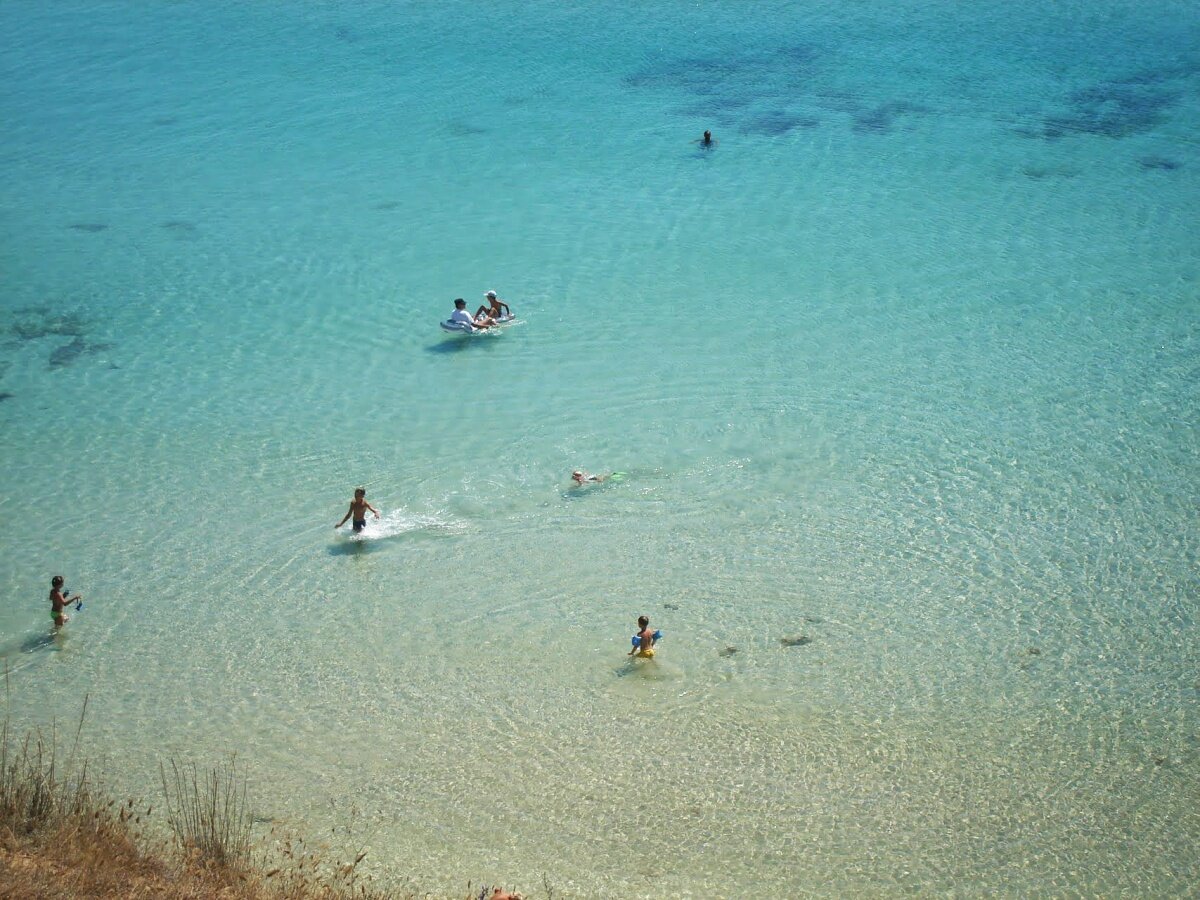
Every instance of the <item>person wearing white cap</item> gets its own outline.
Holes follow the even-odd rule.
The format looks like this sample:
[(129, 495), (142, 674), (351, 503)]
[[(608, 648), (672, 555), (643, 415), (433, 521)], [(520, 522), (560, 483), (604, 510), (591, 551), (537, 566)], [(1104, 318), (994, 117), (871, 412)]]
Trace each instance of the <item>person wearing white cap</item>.
[(481, 314), (486, 313), (492, 320), (498, 320), (503, 316), (511, 317), (511, 310), (506, 303), (500, 300), (495, 290), (490, 290), (484, 295), (489, 304), (480, 306), (476, 313), (476, 318)]

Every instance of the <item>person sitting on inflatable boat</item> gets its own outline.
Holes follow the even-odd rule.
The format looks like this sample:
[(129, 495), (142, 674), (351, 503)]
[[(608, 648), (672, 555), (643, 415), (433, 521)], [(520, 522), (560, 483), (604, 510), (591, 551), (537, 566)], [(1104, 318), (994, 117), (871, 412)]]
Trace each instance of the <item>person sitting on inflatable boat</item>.
[(503, 318), (512, 318), (512, 312), (508, 305), (498, 298), (496, 291), (490, 290), (484, 295), (488, 305), (481, 305), (476, 312), (477, 319), (482, 315), (486, 315), (495, 321), (499, 321)]
[(466, 301), (462, 298), (458, 298), (454, 301), (456, 309), (451, 314), (448, 321), (458, 323), (478, 329), (488, 328), (495, 324), (493, 319), (484, 313), (473, 318), (466, 308)]
[(655, 645), (661, 638), (661, 631), (651, 631), (649, 627), (649, 618), (641, 615), (638, 619), (639, 633), (634, 635), (632, 641), (633, 647), (628, 655), (643, 658), (652, 658), (655, 654)]

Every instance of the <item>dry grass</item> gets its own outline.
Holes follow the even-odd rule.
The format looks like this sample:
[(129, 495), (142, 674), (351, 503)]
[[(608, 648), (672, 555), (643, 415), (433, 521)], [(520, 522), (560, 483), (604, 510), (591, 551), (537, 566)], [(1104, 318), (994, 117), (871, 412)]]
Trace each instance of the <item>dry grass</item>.
[(238, 778), (234, 761), (201, 774), (195, 764), (182, 767), (172, 758), (170, 780), (164, 767), (160, 762), (160, 775), (167, 806), (167, 820), (174, 834), (185, 849), (198, 855), (205, 863), (226, 867), (243, 867), (249, 862), (252, 847), (251, 818), (247, 809), (245, 780)]
[[(172, 761), (160, 767), (167, 823), (175, 841), (155, 839), (146, 831), (153, 809), (130, 800), (118, 805), (90, 778), (86, 761), (75, 758), (87, 705), (86, 698), (70, 753), (62, 753), (54, 728), (49, 735), (37, 730), (16, 742), (6, 721), (0, 730), (0, 896), (11, 900), (152, 898), (164, 900), (372, 900), (416, 898), (412, 892), (385, 892), (372, 887), (358, 870), (366, 855), (364, 850), (350, 863), (335, 864), (306, 849), (303, 842), (285, 838), (275, 851), (258, 850), (254, 843), (245, 782), (232, 763), (206, 770)], [(492, 896), (492, 889), (467, 886), (467, 900)], [(553, 898), (553, 889), (546, 883), (547, 896)]]

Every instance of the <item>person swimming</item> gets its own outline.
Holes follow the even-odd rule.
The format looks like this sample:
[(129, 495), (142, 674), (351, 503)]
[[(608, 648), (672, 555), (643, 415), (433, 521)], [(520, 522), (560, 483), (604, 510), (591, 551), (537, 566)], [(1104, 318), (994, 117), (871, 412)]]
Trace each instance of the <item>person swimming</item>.
[(611, 475), (596, 475), (590, 474), (582, 470), (575, 470), (572, 474), (572, 480), (578, 485), (583, 485), (589, 483), (600, 483), (606, 481)]

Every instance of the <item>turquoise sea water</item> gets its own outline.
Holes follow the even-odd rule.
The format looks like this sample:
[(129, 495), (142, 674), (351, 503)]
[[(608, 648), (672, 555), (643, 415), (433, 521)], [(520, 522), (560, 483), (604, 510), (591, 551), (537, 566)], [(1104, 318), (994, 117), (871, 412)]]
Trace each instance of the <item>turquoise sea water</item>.
[[(15, 726), (74, 721), (89, 696), (83, 747), (118, 789), (153, 797), (161, 758), (213, 763), (236, 752), (261, 820), (367, 853), (374, 876), (444, 894), (481, 879), (582, 897), (1187, 893), (1200, 881), (1200, 644), (1197, 640), (1200, 346), (1200, 17), (1190, 3), (755, 3), (651, 3), (23, 3), (0, 4), (0, 448), (0, 645), (9, 669), (6, 711)], [(501, 334), (463, 339), (437, 329), (458, 295), (473, 307), (494, 287), (521, 318)], [(88, 599), (63, 636), (50, 640), (45, 594), (56, 571)], [(358, 484), (384, 515), (360, 542), (332, 530)], [(632, 665), (624, 657), (639, 613), (667, 635), (656, 660)], [(572, 491), (573, 467), (628, 472), (622, 482)], [(710, 152), (692, 143), (708, 127), (720, 143)]]

